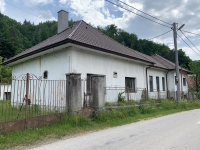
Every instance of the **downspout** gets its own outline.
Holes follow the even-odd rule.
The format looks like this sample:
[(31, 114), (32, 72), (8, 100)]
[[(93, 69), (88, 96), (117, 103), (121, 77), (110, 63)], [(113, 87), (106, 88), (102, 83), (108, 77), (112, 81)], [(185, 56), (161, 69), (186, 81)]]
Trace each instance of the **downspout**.
[(168, 78), (167, 78), (169, 70), (168, 70), (166, 74), (166, 86), (167, 94), (167, 98), (169, 98), (168, 85)]
[(146, 67), (146, 92), (147, 98), (146, 98), (148, 101), (148, 77), (147, 70), (152, 67), (154, 66), (148, 66), (150, 67)]

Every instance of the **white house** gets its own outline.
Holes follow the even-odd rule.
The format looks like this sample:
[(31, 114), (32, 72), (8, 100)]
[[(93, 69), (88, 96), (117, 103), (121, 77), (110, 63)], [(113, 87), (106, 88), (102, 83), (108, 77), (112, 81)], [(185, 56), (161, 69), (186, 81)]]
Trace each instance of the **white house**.
[[(46, 40), (3, 62), (4, 65), (8, 65), (12, 67), (12, 75), (17, 77), (23, 74), (30, 73), (34, 74), (36, 76), (41, 76), (45, 80), (66, 80), (66, 73), (81, 73), (81, 79), (88, 79), (92, 75), (104, 75), (106, 80), (106, 89), (128, 87), (132, 89), (131, 94), (135, 100), (141, 100), (141, 90), (138, 95), (139, 89), (148, 89), (149, 97), (151, 98), (155, 98), (158, 91), (162, 91), (161, 97), (166, 98), (167, 96), (167, 91), (171, 91), (171, 98), (176, 96), (172, 94), (176, 92), (175, 78), (175, 65), (171, 62), (167, 61), (163, 63), (165, 59), (158, 55), (155, 55), (151, 57), (129, 48), (115, 41), (109, 37), (83, 21), (78, 22), (72, 26), (68, 28), (68, 13), (62, 10), (58, 12), (58, 33), (54, 36)], [(188, 88), (186, 81), (188, 70), (183, 69), (181, 76), (183, 80), (182, 85), (182, 89), (186, 95), (187, 94)], [(116, 94), (113, 94), (114, 90), (107, 90), (106, 95), (106, 102), (112, 102), (116, 101)], [(84, 86), (85, 88), (83, 92), (89, 92), (89, 86)], [(118, 91), (124, 91), (124, 89)]]
[(11, 84), (5, 83), (1, 83), (0, 81), (0, 100), (11, 100)]

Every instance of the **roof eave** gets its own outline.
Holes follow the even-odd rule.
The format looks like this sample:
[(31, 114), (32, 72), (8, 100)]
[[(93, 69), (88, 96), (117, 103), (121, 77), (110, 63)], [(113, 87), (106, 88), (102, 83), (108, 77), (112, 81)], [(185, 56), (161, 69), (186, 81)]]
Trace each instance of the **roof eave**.
[(123, 54), (112, 51), (102, 48), (98, 47), (83, 43), (73, 40), (69, 39), (65, 39), (67, 40), (64, 40), (60, 42), (50, 45), (44, 47), (33, 51), (29, 53), (23, 55), (7, 61), (3, 62), (2, 65), (7, 65), (18, 60), (32, 55), (35, 54), (39, 53), (52, 48), (59, 46), (63, 44), (65, 44), (70, 43), (75, 44), (89, 48), (90, 48), (101, 51), (108, 53), (114, 54), (117, 55), (124, 57), (133, 59), (141, 61), (152, 64), (156, 64), (155, 63), (150, 61), (141, 59), (139, 58), (133, 57)]

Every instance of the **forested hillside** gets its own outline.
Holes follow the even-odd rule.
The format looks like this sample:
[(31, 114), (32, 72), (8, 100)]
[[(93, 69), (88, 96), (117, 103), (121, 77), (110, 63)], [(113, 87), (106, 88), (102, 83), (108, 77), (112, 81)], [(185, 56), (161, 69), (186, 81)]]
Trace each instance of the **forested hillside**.
[[(175, 62), (175, 55), (173, 50), (169, 50), (171, 49), (167, 46), (163, 44), (154, 43), (154, 42), (148, 40), (142, 39), (138, 39), (137, 35), (136, 35), (132, 33), (131, 34), (124, 31), (120, 29), (116, 26), (112, 24), (113, 25), (109, 25), (104, 28), (98, 26), (97, 29), (106, 34), (110, 37), (114, 39), (124, 45), (140, 52), (148, 55), (151, 56), (155, 54), (157, 54), (173, 62)], [(189, 69), (189, 62), (191, 62), (191, 59), (187, 56), (183, 50), (179, 49), (178, 53), (179, 57), (179, 64), (183, 66), (184, 68)]]
[[(29, 21), (26, 20), (22, 23), (16, 21), (0, 13), (0, 55), (3, 59), (1, 60), (7, 59), (33, 46), (56, 34), (57, 32), (57, 21), (49, 21), (35, 25)], [(131, 34), (120, 29), (116, 26), (112, 24), (107, 26), (103, 28), (98, 26), (97, 29), (101, 31), (112, 38), (126, 46), (143, 53), (149, 55), (158, 54), (169, 60), (174, 62), (174, 51), (167, 46), (163, 44), (154, 43), (154, 42), (146, 40), (138, 39), (137, 35), (131, 33)], [(192, 60), (187, 56), (185, 55), (184, 51), (179, 50), (179, 60), (183, 67), (189, 69), (188, 63)], [(75, 21), (72, 20), (68, 22), (70, 27)], [(0, 82), (5, 80), (2, 79), (0, 72)]]

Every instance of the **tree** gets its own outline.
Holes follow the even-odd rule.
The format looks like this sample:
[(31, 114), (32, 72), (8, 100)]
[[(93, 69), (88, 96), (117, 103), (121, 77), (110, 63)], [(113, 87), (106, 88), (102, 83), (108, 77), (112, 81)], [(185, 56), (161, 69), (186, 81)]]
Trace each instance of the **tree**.
[(197, 61), (193, 61), (189, 63), (189, 66), (193, 74), (194, 79), (196, 84), (195, 85), (197, 86), (195, 87), (197, 92), (199, 92), (200, 88), (199, 90), (200, 84), (200, 60), (195, 60)]
[[(10, 67), (6, 66), (4, 66), (0, 65), (0, 82), (11, 82), (12, 80), (12, 71)], [(2, 62), (2, 58), (0, 55), (0, 62)]]

